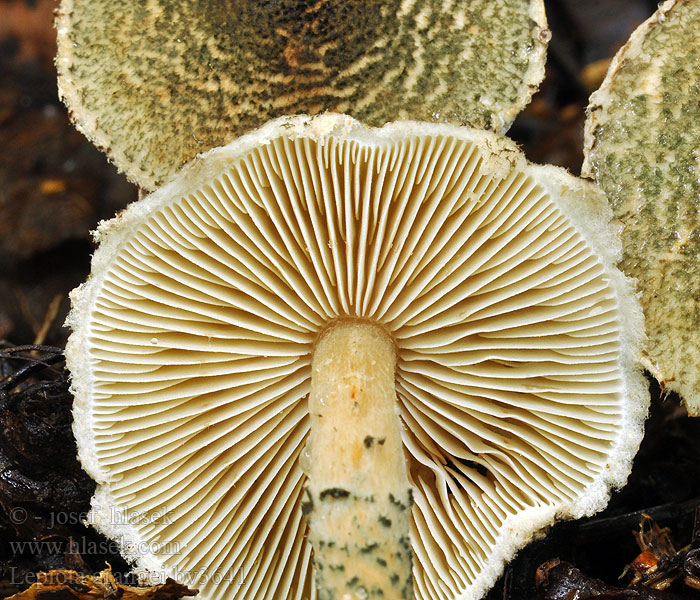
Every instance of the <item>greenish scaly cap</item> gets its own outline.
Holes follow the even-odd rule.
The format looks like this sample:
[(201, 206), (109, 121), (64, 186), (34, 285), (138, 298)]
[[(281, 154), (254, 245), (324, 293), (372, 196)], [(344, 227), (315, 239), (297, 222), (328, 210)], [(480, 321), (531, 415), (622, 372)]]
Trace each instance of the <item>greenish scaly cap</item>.
[(347, 113), (374, 127), (399, 119), (462, 123), (503, 133), (537, 88), (543, 76), (546, 47), (549, 38), (542, 0), (369, 0), (365, 2), (334, 0), (125, 1), (62, 0), (57, 18), (59, 91), (79, 130), (100, 147), (131, 180), (147, 189), (155, 189), (198, 154), (225, 143), (277, 116), (333, 111)]
[(665, 387), (682, 395), (691, 414), (700, 415), (700, 231), (698, 211), (700, 204), (700, 1), (669, 0), (648, 20), (637, 29), (615, 58), (601, 88), (591, 96), (587, 120), (584, 174), (594, 178), (604, 190), (622, 227), (623, 249), (623, 268), (627, 274), (638, 279), (649, 339), (646, 365)]

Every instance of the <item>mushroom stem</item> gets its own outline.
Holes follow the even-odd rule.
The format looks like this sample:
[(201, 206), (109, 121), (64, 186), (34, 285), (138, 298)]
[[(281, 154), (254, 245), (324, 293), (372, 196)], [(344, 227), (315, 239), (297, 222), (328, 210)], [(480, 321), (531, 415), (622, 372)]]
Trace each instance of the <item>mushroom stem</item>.
[(411, 495), (396, 403), (395, 380), (396, 353), (392, 339), (381, 327), (367, 322), (348, 321), (337, 323), (324, 332), (314, 351), (309, 406), (311, 429), (307, 451), (309, 481), (307, 486), (305, 510), (309, 518), (317, 585), (321, 600), (359, 600), (377, 598), (384, 600), (402, 600), (412, 598), (411, 550), (409, 540)]

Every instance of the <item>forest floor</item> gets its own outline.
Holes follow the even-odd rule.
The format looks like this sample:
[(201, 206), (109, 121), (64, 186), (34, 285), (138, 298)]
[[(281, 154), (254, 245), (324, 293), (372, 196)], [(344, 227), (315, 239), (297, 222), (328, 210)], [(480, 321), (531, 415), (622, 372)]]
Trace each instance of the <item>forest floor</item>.
[[(93, 246), (89, 231), (137, 198), (137, 191), (70, 123), (65, 109), (58, 99), (54, 66), (55, 34), (51, 23), (56, 0), (0, 0), (0, 598), (21, 591), (36, 580), (37, 571), (59, 568), (97, 574), (108, 560), (116, 574), (128, 583), (128, 566), (120, 559), (113, 544), (82, 524), (94, 486), (77, 464), (71, 429), (71, 399), (61, 353), (69, 332), (62, 326), (69, 307), (68, 292), (87, 278)], [(614, 494), (608, 509), (590, 518), (556, 525), (545, 536), (518, 553), (487, 600), (528, 600), (532, 598), (579, 600), (584, 598), (657, 600), (700, 599), (700, 419), (689, 419), (676, 396), (664, 394), (651, 379), (652, 403), (645, 437), (627, 486)], [(588, 96), (601, 82), (609, 61), (634, 28), (654, 11), (657, 4), (648, 0), (562, 0), (545, 2), (552, 32), (546, 78), (532, 103), (516, 121), (509, 135), (521, 144), (530, 161), (561, 165), (578, 175), (582, 160), (583, 126)]]

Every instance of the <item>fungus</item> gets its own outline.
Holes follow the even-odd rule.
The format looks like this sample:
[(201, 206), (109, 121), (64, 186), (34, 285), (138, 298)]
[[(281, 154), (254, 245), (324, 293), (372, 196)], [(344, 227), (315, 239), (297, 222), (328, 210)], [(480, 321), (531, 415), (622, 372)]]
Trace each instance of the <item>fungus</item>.
[(143, 574), (160, 573), (200, 589), (204, 600), (303, 598), (476, 599), (493, 583), (516, 550), (558, 517), (577, 517), (603, 508), (611, 486), (623, 484), (640, 440), (647, 399), (646, 383), (634, 365), (641, 338), (641, 313), (626, 279), (613, 265), (620, 255), (606, 203), (595, 187), (558, 169), (529, 166), (511, 142), (492, 134), (449, 125), (402, 122), (371, 130), (342, 115), (282, 118), (200, 158), (168, 184), (101, 226), (90, 279), (73, 293), (67, 360), (73, 376), (75, 430), (81, 462), (98, 483), (90, 521), (115, 540)]
[(349, 114), (372, 126), (399, 119), (454, 122), (503, 132), (529, 100), (544, 76), (545, 51), (549, 37), (542, 0), (471, 0), (467, 2), (376, 0), (355, 3), (343, 0), (295, 1), (248, 0), (204, 2), (62, 0), (57, 17), (58, 43), (57, 65), (59, 89), (77, 128), (106, 153), (130, 180), (150, 191), (170, 178), (181, 166), (203, 152), (226, 143), (278, 116), (334, 111)]
[(623, 250), (622, 270), (638, 280), (649, 340), (644, 364), (666, 389), (678, 392), (683, 398), (690, 414), (700, 415), (700, 261), (700, 219), (700, 104), (700, 45), (697, 40), (700, 29), (700, 6), (697, 2), (666, 1), (654, 15), (639, 27), (616, 56), (600, 89), (591, 96), (587, 120), (584, 174), (595, 179), (607, 195), (615, 215), (621, 222)]

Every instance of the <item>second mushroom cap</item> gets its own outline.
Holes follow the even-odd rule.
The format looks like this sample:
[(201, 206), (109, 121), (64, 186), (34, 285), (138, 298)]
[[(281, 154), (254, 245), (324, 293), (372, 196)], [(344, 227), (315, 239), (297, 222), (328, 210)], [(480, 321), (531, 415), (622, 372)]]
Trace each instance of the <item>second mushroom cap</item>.
[(57, 65), (59, 90), (78, 129), (106, 153), (131, 181), (150, 191), (169, 180), (180, 167), (200, 153), (226, 143), (276, 117), (294, 114), (316, 114), (326, 111), (344, 112), (375, 126), (399, 119), (453, 122), (504, 132), (528, 101), (544, 76), (545, 51), (549, 38), (543, 0), (461, 0), (456, 2), (383, 0), (348, 1), (344, 0), (215, 0), (210, 2), (159, 0), (147, 2), (99, 0), (62, 0), (57, 16), (58, 46)]

